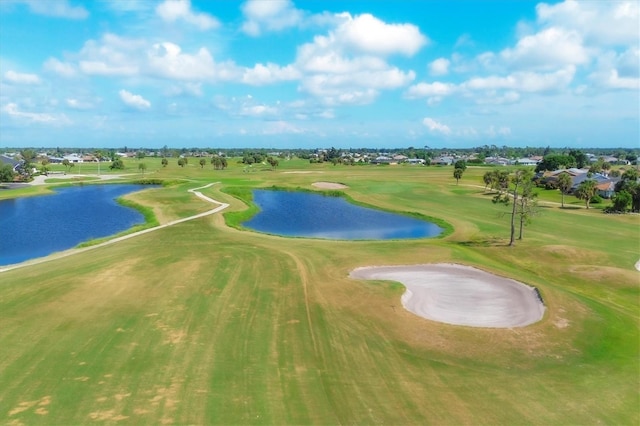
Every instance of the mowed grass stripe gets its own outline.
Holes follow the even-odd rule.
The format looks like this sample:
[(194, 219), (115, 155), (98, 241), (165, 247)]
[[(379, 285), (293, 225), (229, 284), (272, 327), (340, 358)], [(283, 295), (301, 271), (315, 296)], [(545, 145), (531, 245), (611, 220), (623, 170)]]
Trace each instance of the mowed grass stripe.
[[(356, 200), (394, 210), (440, 217), (455, 225), (455, 232), (444, 239), (382, 242), (343, 242), (282, 238), (225, 228), (220, 215), (199, 219), (89, 252), (0, 274), (0, 417), (3, 422), (88, 424), (94, 421), (157, 424), (331, 424), (354, 423), (430, 424), (591, 424), (635, 424), (638, 419), (638, 285), (633, 256), (637, 247), (638, 217), (608, 217), (596, 211), (568, 211), (550, 207), (525, 230), (525, 239), (513, 248), (504, 247), (509, 225), (481, 188), (462, 188), (466, 182), (481, 186), (482, 170), (468, 169), (457, 189), (449, 168), (308, 166), (303, 163), (287, 164), (288, 170), (305, 169), (314, 174), (244, 173), (232, 162), (229, 169), (218, 173), (197, 168), (160, 170), (165, 177), (187, 176), (195, 182), (157, 189), (142, 198), (171, 219), (211, 208), (200, 200), (185, 197), (184, 190), (218, 180), (223, 183), (206, 189), (205, 194), (232, 204), (230, 210), (242, 210), (245, 205), (222, 192), (226, 185), (311, 187), (313, 181), (338, 181), (351, 186), (345, 191)], [(401, 284), (350, 280), (347, 273), (359, 265), (464, 262), (539, 287), (548, 305), (544, 320), (531, 326), (512, 330), (475, 329), (450, 326), (420, 319), (400, 307)]]

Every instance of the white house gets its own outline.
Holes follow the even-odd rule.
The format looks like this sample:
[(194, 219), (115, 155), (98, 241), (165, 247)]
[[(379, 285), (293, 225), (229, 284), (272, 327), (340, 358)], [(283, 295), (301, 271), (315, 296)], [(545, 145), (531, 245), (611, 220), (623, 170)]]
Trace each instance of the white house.
[(83, 157), (75, 153), (71, 153), (73, 154), (65, 155), (63, 158), (64, 161), (65, 159), (69, 161), (69, 163), (80, 163), (84, 162)]
[(528, 158), (520, 158), (516, 160), (515, 159), (515, 164), (522, 166), (533, 166), (537, 165), (538, 162), (535, 160)]

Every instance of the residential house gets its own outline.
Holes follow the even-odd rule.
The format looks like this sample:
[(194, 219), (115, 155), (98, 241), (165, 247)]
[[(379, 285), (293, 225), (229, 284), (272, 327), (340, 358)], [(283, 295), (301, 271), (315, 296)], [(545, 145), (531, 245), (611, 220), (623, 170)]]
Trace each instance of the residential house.
[(506, 166), (510, 163), (508, 159), (507, 158), (499, 157), (487, 157), (483, 160), (485, 164), (494, 165)]
[(74, 153), (70, 154), (63, 157), (63, 160), (68, 160), (70, 164), (71, 163), (80, 163), (84, 162), (84, 160), (82, 156), (78, 154)]
[(0, 164), (7, 164), (11, 165), (14, 172), (17, 172), (19, 167), (22, 163), (22, 161), (6, 155), (0, 155)]
[(515, 160), (514, 164), (522, 166), (536, 166), (538, 163), (539, 162), (535, 160), (530, 158), (520, 158), (516, 160)]
[(431, 160), (431, 164), (434, 165), (450, 165), (454, 163), (454, 157), (450, 156), (439, 156), (441, 157), (436, 157)]
[(382, 155), (381, 155), (369, 161), (372, 164), (398, 164), (390, 157)]
[(425, 160), (424, 159), (416, 158), (410, 158), (412, 159), (407, 159), (407, 161), (406, 162), (411, 165), (421, 165), (425, 164)]

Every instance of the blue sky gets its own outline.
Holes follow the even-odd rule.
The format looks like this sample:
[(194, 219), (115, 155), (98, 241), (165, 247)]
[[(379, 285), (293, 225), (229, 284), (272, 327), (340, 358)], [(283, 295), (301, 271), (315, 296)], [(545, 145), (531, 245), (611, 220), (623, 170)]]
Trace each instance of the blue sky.
[(244, 1), (0, 0), (0, 147), (177, 147), (352, 148), (435, 147), (462, 148), (486, 145), (574, 147), (640, 147), (640, 3), (636, 1), (570, 1), (542, 3), (526, 1), (467, 0), (321, 1), (257, 0)]

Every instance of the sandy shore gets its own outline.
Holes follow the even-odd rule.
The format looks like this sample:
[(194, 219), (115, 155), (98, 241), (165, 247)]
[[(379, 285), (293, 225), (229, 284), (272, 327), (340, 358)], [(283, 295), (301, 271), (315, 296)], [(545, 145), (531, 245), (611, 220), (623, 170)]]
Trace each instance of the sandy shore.
[(457, 325), (496, 328), (522, 327), (539, 321), (543, 316), (545, 307), (538, 297), (534, 288), (510, 279), (497, 276), (472, 267), (454, 264), (427, 264), (423, 265), (369, 267), (357, 268), (351, 272), (350, 277), (358, 279), (381, 280), (388, 280), (400, 282), (407, 288), (401, 299), (403, 305), (408, 311), (427, 319)]

